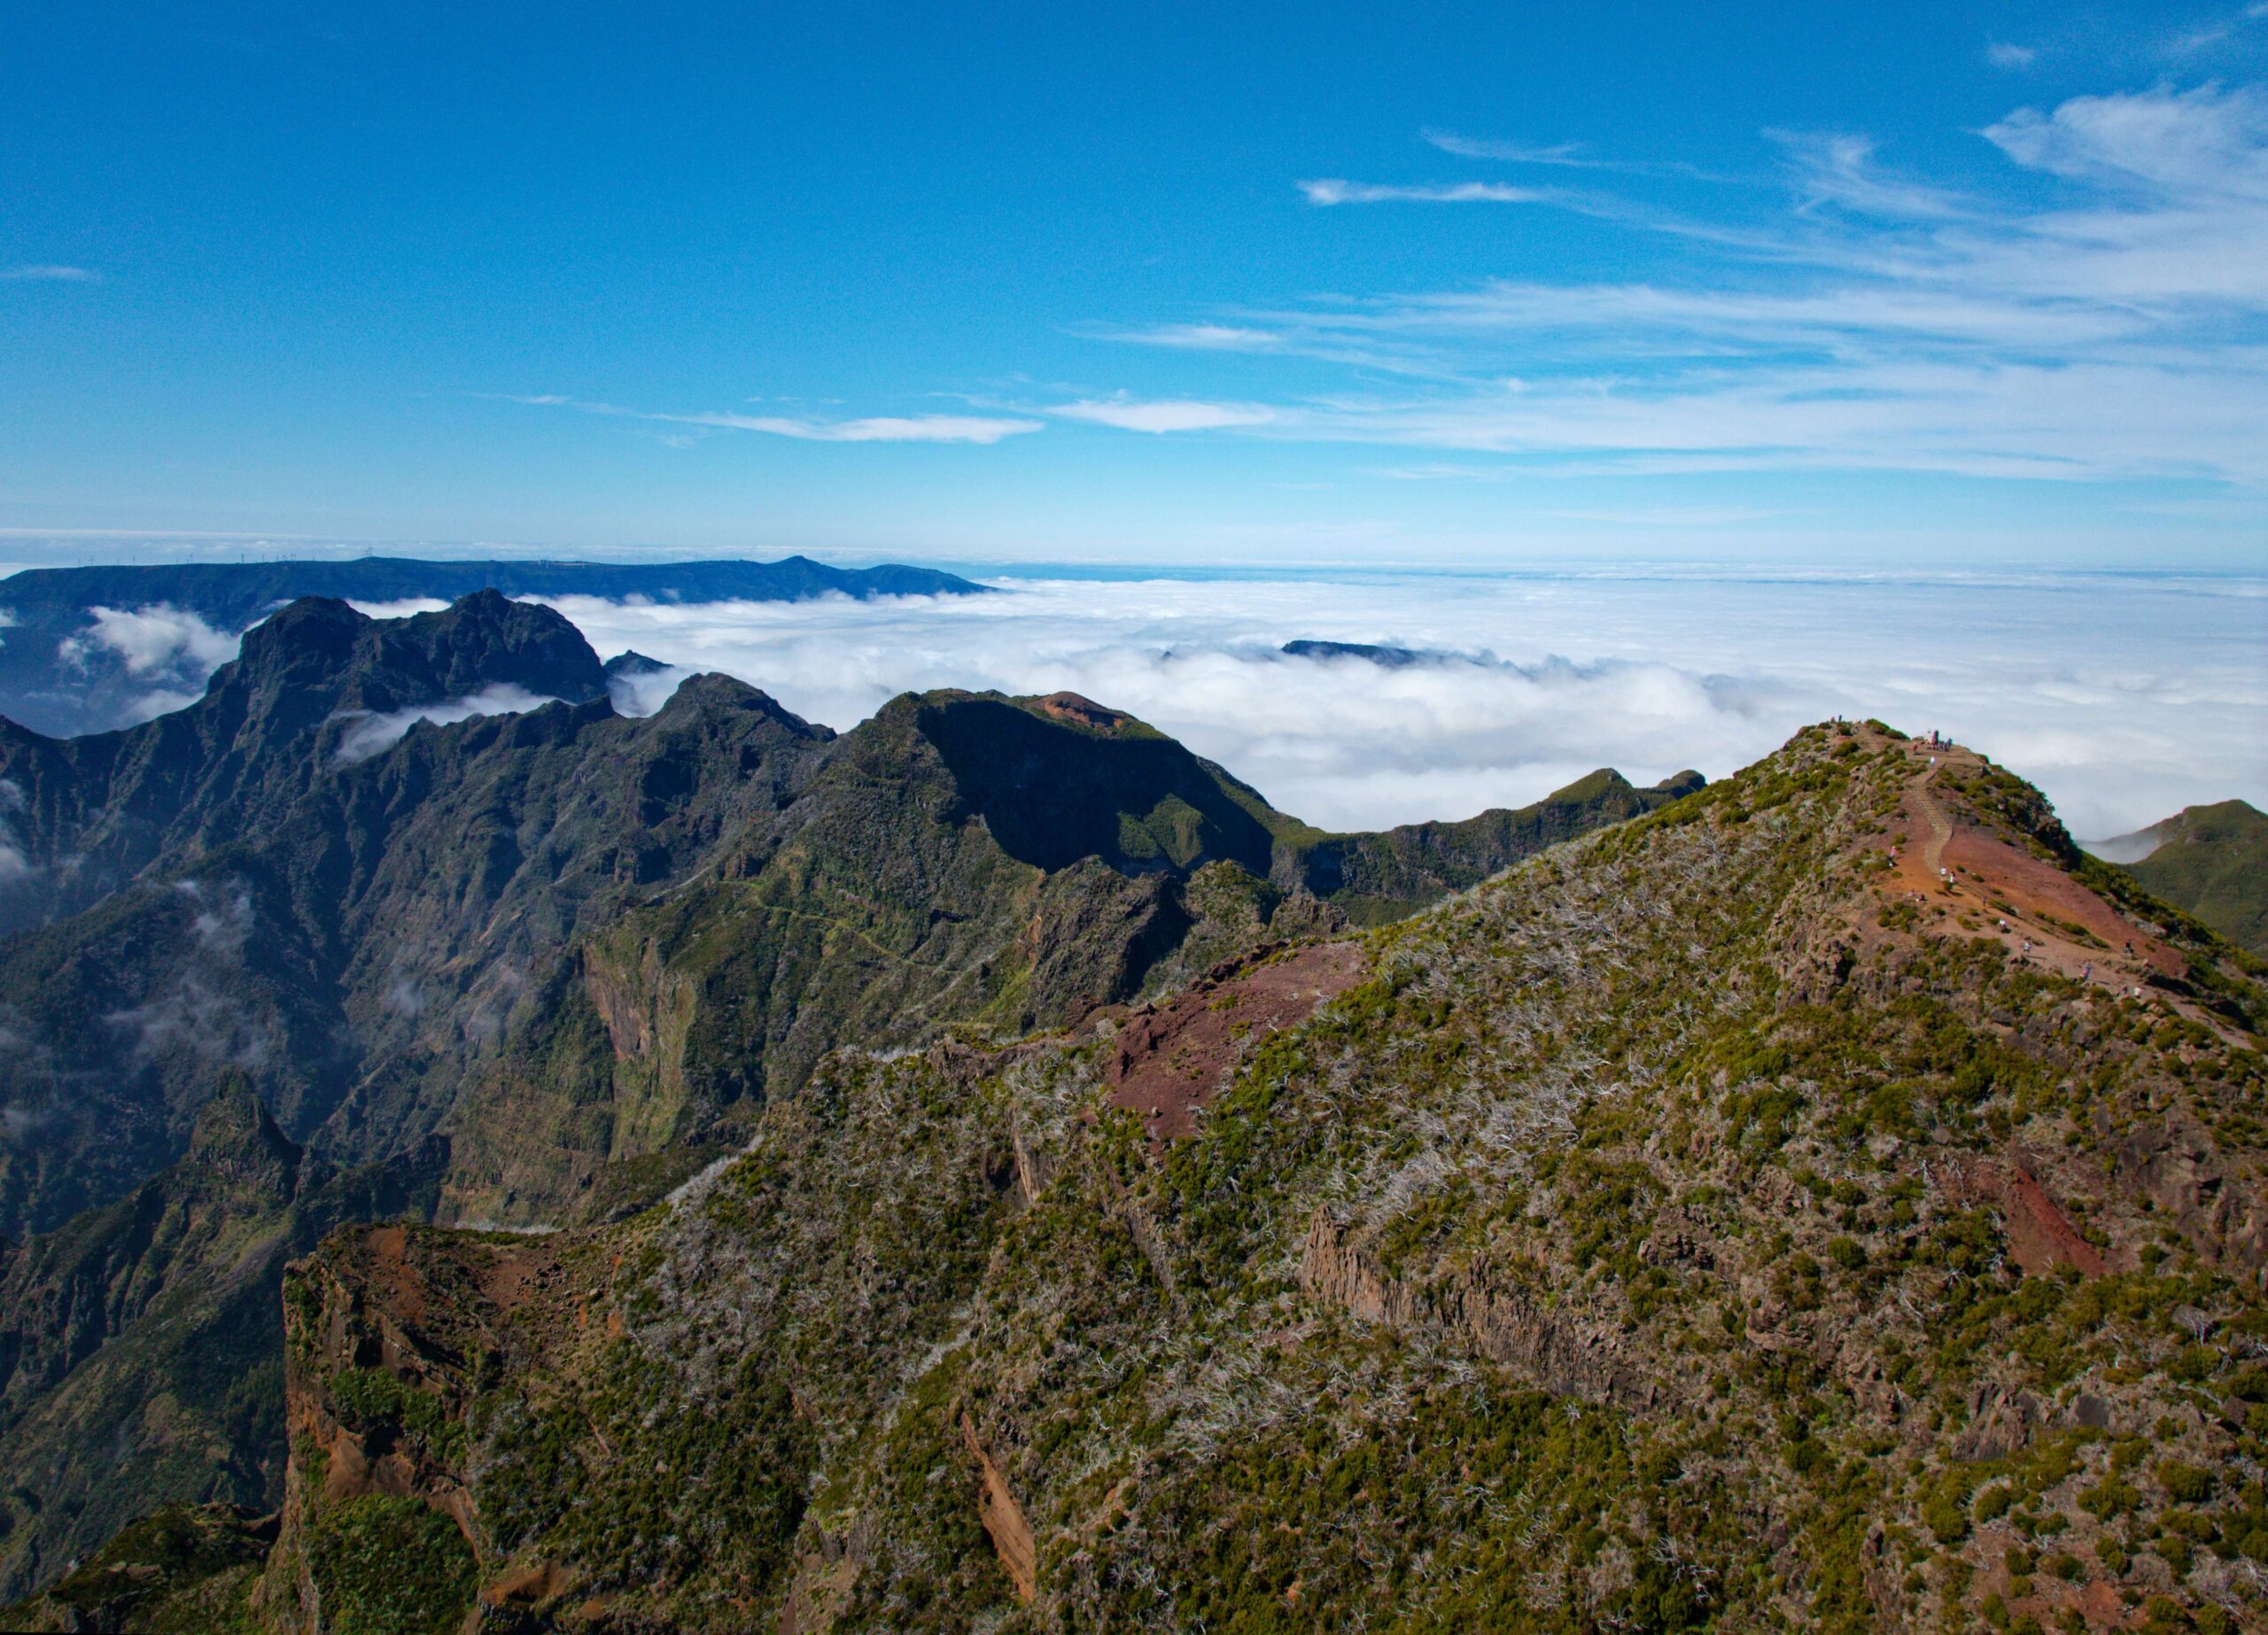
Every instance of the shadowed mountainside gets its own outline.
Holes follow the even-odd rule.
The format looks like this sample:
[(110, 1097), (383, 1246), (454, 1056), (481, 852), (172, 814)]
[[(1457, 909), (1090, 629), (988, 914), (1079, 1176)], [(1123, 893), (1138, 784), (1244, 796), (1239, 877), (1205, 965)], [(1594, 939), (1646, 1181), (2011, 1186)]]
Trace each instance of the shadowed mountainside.
[(276, 1291), (284, 1265), (338, 1224), (428, 1211), (438, 1174), (437, 1156), (344, 1172), (286, 1141), (242, 1080), (206, 1104), (182, 1159), (116, 1203), (80, 1215), (56, 1232), (0, 1252), (0, 1464), (12, 1487), (2, 1582), (20, 1591), (149, 1511), (154, 1495), (272, 1511), (282, 1497), (282, 1315)]

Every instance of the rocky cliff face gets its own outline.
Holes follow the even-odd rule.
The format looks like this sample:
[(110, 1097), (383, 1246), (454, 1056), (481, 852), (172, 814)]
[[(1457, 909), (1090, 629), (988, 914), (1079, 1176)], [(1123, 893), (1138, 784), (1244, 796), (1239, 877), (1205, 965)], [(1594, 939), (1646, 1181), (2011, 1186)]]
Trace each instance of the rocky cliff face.
[[(291, 1495), (260, 1615), (291, 1627), (344, 1627), (393, 1561), (434, 1608), (533, 1629), (1740, 1628), (2231, 1630), (2268, 1618), (2263, 1259), (2262, 996), (2230, 949), (2078, 861), (2031, 793), (1977, 758), (1828, 726), (1722, 785), (1530, 863), (1413, 922), (1214, 974), (1203, 1011), (1105, 1011), (1059, 1037), (880, 1057), (838, 1050), (753, 1118), (747, 1148), (636, 1218), (529, 1240), (431, 1230), (343, 1232), (292, 1274)], [(1120, 1093), (1179, 1072), (1185, 1135)]]

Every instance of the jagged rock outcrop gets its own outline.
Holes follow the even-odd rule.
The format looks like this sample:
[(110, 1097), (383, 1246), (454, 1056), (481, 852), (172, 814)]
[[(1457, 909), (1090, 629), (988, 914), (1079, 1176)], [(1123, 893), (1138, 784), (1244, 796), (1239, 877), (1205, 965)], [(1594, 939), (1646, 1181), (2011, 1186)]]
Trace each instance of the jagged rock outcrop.
[(964, 1445), (977, 1467), (983, 1487), (977, 1514), (1020, 1600), (1029, 1604), (1037, 1593), (1037, 1549), (1032, 1531), (1001, 1471), (983, 1448), (973, 1422), (965, 1412), (959, 1421)]

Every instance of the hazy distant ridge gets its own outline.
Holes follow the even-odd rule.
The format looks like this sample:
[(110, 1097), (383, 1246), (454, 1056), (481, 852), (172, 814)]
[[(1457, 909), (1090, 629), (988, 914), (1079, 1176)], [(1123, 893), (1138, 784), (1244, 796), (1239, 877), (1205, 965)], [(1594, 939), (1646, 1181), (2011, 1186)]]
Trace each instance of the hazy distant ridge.
[(437, 561), (401, 558), (32, 569), (0, 582), (0, 715), (49, 735), (66, 736), (116, 729), (188, 701), (245, 629), (284, 603), (310, 595), (369, 604), (432, 599), (446, 602), (491, 587), (514, 598), (582, 596), (664, 602), (782, 601), (838, 594), (861, 600), (884, 596), (979, 594), (987, 587), (942, 571), (897, 565), (849, 570), (795, 556), (772, 562), (736, 560), (625, 563), (563, 561)]

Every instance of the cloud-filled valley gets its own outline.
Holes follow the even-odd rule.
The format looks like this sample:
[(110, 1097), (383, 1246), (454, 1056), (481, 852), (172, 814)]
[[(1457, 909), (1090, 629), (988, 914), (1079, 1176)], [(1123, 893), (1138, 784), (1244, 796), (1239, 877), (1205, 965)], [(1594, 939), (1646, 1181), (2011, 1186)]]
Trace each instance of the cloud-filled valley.
[[(1069, 689), (1136, 714), (1233, 770), (1283, 809), (1331, 827), (1368, 827), (1524, 803), (1604, 763), (1645, 782), (1690, 764), (1718, 777), (1773, 748), (1800, 724), (1834, 715), (1877, 715), (1908, 731), (1944, 729), (2043, 785), (2079, 834), (2118, 833), (2200, 801), (2268, 797), (2261, 725), (2268, 693), (2258, 659), (2268, 626), (2268, 588), (2253, 582), (2035, 576), (2001, 580), (1671, 572), (1349, 578), (1002, 579), (990, 597), (655, 606), (569, 598), (557, 604), (605, 656), (632, 647), (686, 672), (721, 670), (760, 686), (806, 717), (846, 729), (899, 691), (949, 686), (1029, 694)], [(1349, 656), (1298, 657), (1279, 651), (1293, 639), (1393, 644), (1439, 656), (1392, 668)], [(670, 678), (656, 677), (626, 708), (652, 709)]]

